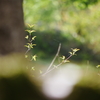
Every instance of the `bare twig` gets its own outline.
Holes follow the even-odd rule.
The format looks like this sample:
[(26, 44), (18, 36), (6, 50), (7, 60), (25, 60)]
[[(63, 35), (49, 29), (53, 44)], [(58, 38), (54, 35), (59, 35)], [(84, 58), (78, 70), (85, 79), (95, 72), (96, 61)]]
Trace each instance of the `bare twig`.
[[(63, 62), (61, 62), (61, 63), (57, 65), (51, 69), (47, 70), (44, 74), (41, 75), (44, 76), (48, 73), (57, 68), (63, 64)], [(71, 54), (67, 59), (66, 57), (66, 60), (70, 59), (72, 56)], [(51, 65), (51, 64), (50, 63), (50, 65)]]
[[(62, 62), (51, 69), (49, 67), (49, 70), (48, 70), (44, 73), (41, 75), (44, 76), (53, 70), (57, 68), (63, 64), (64, 62), (62, 60)], [(66, 60), (70, 59), (72, 56), (71, 54), (69, 57), (64, 60)], [(56, 55), (55, 58), (56, 60)], [(52, 64), (53, 66), (53, 63)], [(50, 63), (50, 65), (51, 65), (51, 64)]]
[(57, 68), (64, 63), (62, 61), (61, 63), (51, 69), (50, 69), (43, 74), (41, 75), (44, 76), (53, 70)]
[(66, 60), (70, 59), (73, 55), (71, 55), (67, 58), (66, 59)]
[(48, 68), (46, 72), (48, 72), (52, 66), (54, 62), (59, 54), (61, 46), (61, 43), (59, 43), (59, 46), (56, 54), (54, 58)]
[(29, 47), (25, 53), (26, 55), (30, 50), (30, 49)]
[(53, 64), (57, 57), (60, 51), (61, 45), (61, 43), (60, 43), (56, 54), (50, 65), (45, 73), (44, 73), (40, 76), (38, 77), (44, 76), (53, 70), (57, 68), (63, 64), (64, 63), (68, 61), (66, 60), (69, 60), (74, 54), (75, 56), (75, 51), (76, 53), (79, 49), (76, 48), (72, 50), (74, 51), (69, 53), (71, 54), (65, 59), (63, 59), (61, 63), (57, 65), (52, 68), (50, 68), (54, 65)]

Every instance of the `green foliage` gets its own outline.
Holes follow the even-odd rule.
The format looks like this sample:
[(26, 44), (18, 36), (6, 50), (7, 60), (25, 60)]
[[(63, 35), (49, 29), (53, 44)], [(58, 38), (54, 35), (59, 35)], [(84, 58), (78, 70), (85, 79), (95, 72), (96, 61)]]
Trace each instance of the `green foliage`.
[(73, 5), (81, 9), (84, 9), (91, 5), (95, 4), (100, 1), (100, 0), (65, 0), (67, 4), (68, 1), (69, 4), (73, 4), (71, 3), (75, 4)]
[[(32, 36), (32, 33), (36, 31), (33, 30), (34, 25), (32, 25), (28, 24), (29, 29), (25, 31), (29, 32), (28, 33), (28, 36), (27, 34), (25, 38), (28, 40), (26, 41), (28, 41), (25, 46), (27, 49), (27, 50), (25, 54), (25, 58), (29, 58), (29, 55), (26, 54), (29, 53), (30, 50), (34, 48), (35, 45), (36, 47), (36, 44), (31, 43), (35, 40), (36, 36)], [(31, 55), (31, 57), (30, 61), (34, 60), (35, 61), (36, 61), (36, 57), (38, 56), (35, 55)]]
[[(85, 44), (87, 44), (88, 48), (92, 49), (94, 52), (99, 52), (100, 50), (99, 41), (100, 43), (100, 38), (98, 37), (100, 32), (99, 29), (99, 25), (100, 25), (98, 21), (99, 20), (100, 10), (98, 9), (100, 5), (100, 3), (96, 4), (98, 5), (92, 6), (86, 10), (82, 11), (80, 11), (77, 13), (73, 13), (73, 16), (71, 15), (70, 14), (69, 21), (71, 25), (70, 25), (71, 27), (70, 32), (74, 38), (75, 38), (81, 42)], [(74, 17), (73, 19), (71, 18)]]
[(83, 9), (89, 7), (87, 6), (91, 6), (91, 4), (94, 4), (98, 2), (99, 1), (100, 1), (100, 0), (38, 0), (39, 1), (35, 0), (34, 1), (28, 0), (29, 1), (25, 0), (24, 1), (24, 5), (25, 21), (28, 23), (32, 23), (30, 24), (34, 23), (38, 24), (40, 28), (41, 27), (43, 31), (44, 29), (45, 28), (41, 25), (45, 25), (46, 26), (47, 24), (47, 27), (51, 27), (53, 28), (56, 23), (56, 25), (61, 23), (58, 21), (61, 21), (64, 17), (65, 19), (65, 14), (63, 13), (69, 12), (68, 10), (76, 9), (77, 11), (77, 8), (81, 8)]
[[(41, 72), (43, 71), (39, 70), (39, 73), (43, 76), (50, 72), (56, 68), (57, 68), (64, 63), (69, 62), (71, 62), (69, 60), (72, 56), (76, 55), (76, 52), (80, 50), (76, 48), (74, 50), (73, 47), (71, 52), (68, 53), (70, 53), (69, 57), (66, 58), (65, 56), (59, 57), (62, 59), (61, 63), (57, 64), (59, 65), (54, 65), (54, 63), (59, 54), (61, 46), (61, 44), (60, 42), (58, 49), (58, 50), (54, 58), (49, 67), (48, 67), (46, 72)], [(33, 46), (37, 45), (35, 44), (33, 44), (32, 41), (35, 40), (36, 36), (33, 36), (32, 38), (32, 32), (33, 32), (35, 31), (31, 29), (33, 26), (34, 25), (29, 25), (28, 23), (28, 25), (30, 29), (27, 30), (25, 30), (29, 33), (28, 34), (25, 38), (29, 41), (28, 42), (25, 46), (28, 50), (26, 51), (25, 56), (25, 58), (29, 58), (29, 55), (26, 55), (32, 48), (33, 50)], [(32, 56), (31, 54), (31, 60), (29, 61), (34, 61), (32, 60), (36, 61), (36, 57), (38, 57), (36, 55)], [(30, 70), (35, 71), (35, 68), (33, 67), (30, 68), (32, 69)], [(50, 67), (54, 66), (53, 67), (53, 68)], [(27, 66), (27, 68), (28, 68), (28, 67)]]
[(76, 47), (81, 49), (81, 51), (79, 51), (79, 55), (78, 57), (74, 57), (72, 58), (78, 61), (81, 60), (81, 61), (85, 60), (89, 60), (93, 62), (99, 62), (100, 50), (100, 45), (99, 47), (100, 39), (99, 35), (100, 33), (99, 26), (100, 26), (99, 22), (100, 12), (100, 8), (99, 10), (100, 4), (100, 0), (33, 0), (35, 1), (30, 0), (26, 1), (26, 0), (24, 2), (24, 6), (25, 22), (28, 23), (35, 23), (35, 28), (38, 39), (36, 41), (37, 44), (35, 52), (37, 53), (38, 52), (39, 57), (42, 56), (42, 58), (46, 58), (49, 57), (50, 59), (50, 56), (55, 54), (59, 42), (63, 43), (62, 44), (61, 55), (65, 55), (65, 56), (69, 55), (65, 52), (68, 52), (70, 48), (74, 48)]
[(76, 48), (74, 50), (72, 47), (72, 52), (69, 52), (71, 56), (72, 55), (77, 55), (75, 53), (80, 50)]
[(77, 54), (75, 53), (81, 49), (74, 48), (76, 49), (71, 48), (72, 50), (72, 51), (68, 53), (70, 54), (69, 57), (65, 58), (67, 57), (63, 56), (61, 58), (63, 63), (70, 62), (68, 59)]

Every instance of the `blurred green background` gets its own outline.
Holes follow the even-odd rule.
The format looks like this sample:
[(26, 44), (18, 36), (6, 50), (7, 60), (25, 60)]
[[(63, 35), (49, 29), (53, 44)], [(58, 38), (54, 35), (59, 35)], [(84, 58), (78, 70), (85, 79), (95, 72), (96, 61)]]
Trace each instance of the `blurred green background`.
[(36, 36), (37, 36), (35, 41), (34, 42), (38, 45), (33, 49), (32, 53), (37, 55), (38, 57), (38, 59), (47, 60), (53, 59), (54, 55), (56, 54), (59, 43), (63, 44), (62, 45), (60, 53), (60, 57), (61, 55), (65, 55), (67, 57), (68, 57), (70, 49), (73, 48), (77, 48), (81, 50), (79, 51), (78, 51), (76, 56), (72, 57), (71, 60), (77, 63), (87, 63), (87, 61), (91, 63), (90, 64), (98, 65), (100, 60), (100, 20), (100, 0), (24, 0), (24, 5), (23, 3), (24, 9), (24, 15), (25, 23), (32, 24), (36, 25), (34, 27), (34, 29), (37, 31), (32, 34)]

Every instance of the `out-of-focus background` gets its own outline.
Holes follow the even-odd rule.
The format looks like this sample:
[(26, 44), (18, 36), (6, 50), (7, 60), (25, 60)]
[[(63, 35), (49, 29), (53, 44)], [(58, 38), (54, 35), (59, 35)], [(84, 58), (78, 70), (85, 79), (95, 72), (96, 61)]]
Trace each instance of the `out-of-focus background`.
[(71, 58), (71, 62), (77, 63), (78, 64), (82, 64), (87, 65), (85, 64), (89, 63), (89, 65), (94, 66), (94, 67), (99, 64), (100, 60), (100, 20), (100, 8), (99, 10), (100, 5), (100, 1), (98, 0), (24, 0), (24, 15), (25, 23), (32, 24), (36, 25), (34, 27), (34, 28), (36, 32), (33, 33), (33, 35), (37, 36), (35, 41), (34, 42), (38, 45), (33, 49), (32, 53), (37, 55), (38, 57), (38, 59), (46, 60), (50, 61), (49, 60), (53, 59), (54, 55), (56, 54), (59, 43), (63, 44), (62, 45), (60, 53), (60, 56), (64, 55), (64, 56), (68, 57), (70, 49), (73, 48), (77, 48), (81, 50), (77, 52), (77, 55)]
[[(13, 0), (0, 0), (0, 20), (1, 18), (0, 25), (0, 61), (0, 100), (59, 100), (100, 100), (100, 68), (99, 70), (100, 65), (99, 58), (100, 53), (99, 40), (100, 42), (99, 36), (100, 26), (99, 21), (100, 13), (99, 8), (100, 4), (100, 0), (16, 0), (16, 2)], [(61, 44), (61, 48), (58, 57), (57, 52), (60, 42)], [(22, 1), (24, 1), (23, 5), (24, 9), (24, 20), (23, 19), (23, 14)], [(53, 60), (56, 56), (57, 60)], [(26, 30), (26, 37), (24, 30)], [(25, 37), (27, 42), (25, 44)], [(70, 63), (65, 64), (66, 61)], [(24, 22), (25, 20), (25, 29), (24, 26)], [(76, 52), (77, 55), (73, 56)]]

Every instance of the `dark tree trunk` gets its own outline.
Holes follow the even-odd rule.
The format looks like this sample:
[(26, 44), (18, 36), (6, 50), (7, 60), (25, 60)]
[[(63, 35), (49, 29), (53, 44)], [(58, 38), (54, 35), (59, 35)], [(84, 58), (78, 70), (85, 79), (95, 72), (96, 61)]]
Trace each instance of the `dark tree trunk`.
[(24, 26), (23, 15), (22, 2), (24, 1), (20, 0), (0, 0), (0, 55), (3, 55), (15, 52), (23, 52), (24, 50), (24, 41), (25, 43), (24, 36), (25, 38), (24, 34), (25, 36), (24, 31)]
[[(18, 52), (23, 52), (24, 50), (25, 39), (24, 28), (23, 13), (22, 4), (22, 0), (0, 0), (0, 55), (6, 55), (8, 56), (4, 56), (0, 57), (0, 100), (46, 100), (41, 93), (33, 83), (28, 78), (25, 72), (27, 71), (24, 71), (27, 65), (27, 63), (23, 55), (23, 54), (18, 55), (17, 51)], [(16, 53), (14, 54), (8, 55), (6, 54), (11, 54), (9, 53)]]

